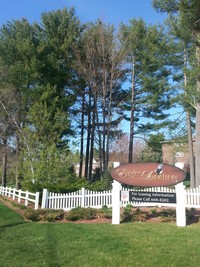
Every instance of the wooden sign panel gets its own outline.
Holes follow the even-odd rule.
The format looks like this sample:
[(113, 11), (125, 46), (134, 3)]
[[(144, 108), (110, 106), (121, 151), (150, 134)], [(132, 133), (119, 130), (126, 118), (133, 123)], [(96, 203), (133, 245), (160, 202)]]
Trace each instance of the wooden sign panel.
[(147, 187), (156, 187), (167, 186), (177, 184), (181, 182), (185, 179), (186, 175), (186, 173), (181, 169), (171, 165), (166, 164), (150, 163), (129, 163), (115, 168), (111, 171), (111, 175), (113, 179), (121, 183), (134, 186)]

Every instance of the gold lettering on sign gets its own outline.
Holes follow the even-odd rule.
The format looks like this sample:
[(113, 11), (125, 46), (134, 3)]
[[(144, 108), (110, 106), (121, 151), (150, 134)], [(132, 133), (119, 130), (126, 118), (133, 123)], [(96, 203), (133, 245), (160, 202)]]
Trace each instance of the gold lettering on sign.
[(118, 177), (127, 178), (125, 177), (129, 178), (134, 179), (138, 177), (139, 176), (144, 178), (144, 180), (155, 180), (160, 181), (158, 180), (167, 181), (171, 181), (174, 183), (178, 182), (178, 177), (175, 175), (171, 175), (163, 173), (159, 175), (152, 171), (142, 170), (129, 169), (123, 168), (125, 169), (120, 168), (117, 170), (117, 174), (120, 176)]

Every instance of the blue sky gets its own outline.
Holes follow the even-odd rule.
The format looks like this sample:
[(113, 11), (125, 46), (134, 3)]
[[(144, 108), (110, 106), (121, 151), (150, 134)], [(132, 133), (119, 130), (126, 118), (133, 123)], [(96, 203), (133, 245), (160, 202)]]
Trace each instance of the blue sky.
[(100, 17), (104, 22), (113, 24), (117, 27), (121, 21), (122, 22), (128, 24), (129, 20), (133, 18), (142, 18), (148, 23), (154, 24), (162, 21), (164, 17), (160, 14), (157, 14), (153, 9), (151, 5), (151, 0), (1, 0), (0, 7), (0, 25), (1, 25), (13, 19), (17, 19), (26, 18), (29, 22), (40, 21), (40, 17), (42, 12), (46, 12), (66, 7), (68, 8), (73, 6), (76, 10), (76, 14), (81, 21), (82, 22), (94, 21)]

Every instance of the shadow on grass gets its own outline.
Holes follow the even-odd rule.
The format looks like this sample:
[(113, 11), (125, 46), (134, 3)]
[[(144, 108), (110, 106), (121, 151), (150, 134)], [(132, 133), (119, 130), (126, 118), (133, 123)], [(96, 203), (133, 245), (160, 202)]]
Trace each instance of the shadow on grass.
[(1, 230), (1, 229), (8, 228), (16, 226), (27, 223), (28, 222), (23, 221), (25, 222), (22, 221), (20, 222), (11, 223), (0, 225), (0, 232)]
[(48, 256), (48, 257), (45, 258), (46, 260), (45, 264), (48, 266), (60, 267), (61, 265), (59, 264), (60, 260), (57, 251), (58, 253), (59, 247), (59, 243), (56, 235), (56, 231), (54, 225), (50, 224), (46, 224), (46, 240), (48, 245), (46, 249), (47, 250), (46, 252)]
[(0, 221), (0, 230), (3, 229), (10, 228), (8, 227), (13, 227), (26, 223), (26, 222), (21, 215), (14, 211), (10, 208), (5, 205), (5, 204), (0, 202), (0, 214), (1, 212)]

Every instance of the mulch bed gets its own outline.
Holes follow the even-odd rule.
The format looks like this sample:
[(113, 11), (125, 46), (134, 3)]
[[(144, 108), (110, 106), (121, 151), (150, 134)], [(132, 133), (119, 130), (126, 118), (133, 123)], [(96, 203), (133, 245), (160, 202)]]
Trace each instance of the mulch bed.
[[(140, 215), (137, 221), (144, 222), (156, 223), (167, 222), (175, 222), (176, 220), (174, 216), (160, 216), (159, 214), (164, 212), (164, 211), (171, 213), (175, 214), (175, 208), (164, 207), (158, 208), (160, 207), (138, 207), (139, 212), (141, 215), (141, 221), (140, 219)], [(17, 200), (13, 200), (7, 197), (3, 196), (4, 197), (0, 197), (0, 202), (1, 202), (8, 207), (18, 213), (27, 221), (27, 220), (24, 215), (25, 210), (20, 207), (24, 205), (24, 203), (18, 203)], [(200, 224), (200, 209), (196, 209), (190, 208), (192, 209), (186, 209), (187, 225), (198, 223)], [(110, 224), (112, 223), (112, 219), (104, 218), (99, 217), (91, 220), (81, 220), (73, 221), (74, 222), (73, 223), (80, 224), (90, 224), (105, 223)], [(57, 223), (72, 223), (73, 222), (63, 218), (62, 220), (58, 221), (55, 222)], [(147, 214), (147, 218), (143, 220), (144, 214)], [(34, 209), (34, 206), (28, 206), (28, 208), (30, 208)], [(136, 210), (135, 206), (133, 209)]]

